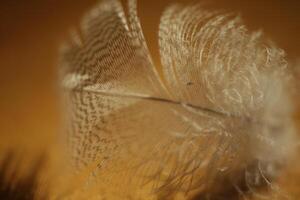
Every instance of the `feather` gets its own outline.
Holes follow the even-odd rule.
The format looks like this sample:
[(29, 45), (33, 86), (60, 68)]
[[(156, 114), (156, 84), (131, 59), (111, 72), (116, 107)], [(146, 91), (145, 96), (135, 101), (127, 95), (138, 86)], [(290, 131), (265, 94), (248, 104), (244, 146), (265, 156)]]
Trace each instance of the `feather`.
[[(45, 167), (48, 163), (46, 155), (39, 155), (36, 159), (32, 160), (28, 159), (25, 155), (20, 156), (15, 149), (14, 150), (6, 151), (2, 152), (0, 163), (0, 199), (11, 200), (19, 200), (48, 199), (49, 195), (47, 189), (49, 185), (48, 185), (47, 181), (43, 180), (42, 176), (44, 172)], [(25, 165), (29, 164), (24, 160), (30, 161), (30, 167)]]
[[(280, 169), (292, 153), (295, 139), (291, 115), (292, 109), (287, 88), (291, 85), (292, 79), (283, 51), (267, 40), (261, 31), (252, 33), (248, 31), (241, 18), (233, 13), (211, 10), (200, 4), (174, 4), (168, 7), (162, 15), (159, 30), (159, 43), (162, 65), (162, 69), (158, 68), (152, 60), (137, 15), (136, 0), (129, 0), (124, 9), (118, 0), (103, 0), (84, 17), (80, 28), (69, 43), (64, 46), (61, 64), (63, 77), (62, 83), (68, 103), (67, 107), (69, 116), (68, 143), (75, 171), (80, 174), (84, 173), (81, 190), (86, 189), (94, 191), (93, 195), (106, 199), (231, 199), (241, 196), (258, 195), (259, 190), (265, 187), (272, 189), (276, 188), (271, 181), (279, 175)], [(77, 193), (73, 193), (72, 198), (80, 198)]]

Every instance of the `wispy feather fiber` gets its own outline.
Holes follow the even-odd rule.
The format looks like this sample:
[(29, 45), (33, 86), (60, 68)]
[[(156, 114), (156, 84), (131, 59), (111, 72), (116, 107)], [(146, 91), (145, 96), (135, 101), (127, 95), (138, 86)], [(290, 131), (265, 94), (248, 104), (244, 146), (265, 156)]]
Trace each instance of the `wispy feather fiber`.
[[(68, 102), (69, 122), (68, 143), (75, 172), (85, 174), (80, 192), (74, 192), (69, 198), (80, 199), (80, 195), (91, 195), (84, 198), (93, 199), (227, 199), (246, 198), (255, 195), (262, 198), (279, 199), (288, 198), (273, 185), (272, 180), (277, 178), (281, 169), (293, 150), (294, 133), (291, 115), (292, 108), (289, 98), (289, 89), (292, 79), (283, 51), (267, 41), (261, 31), (253, 33), (249, 32), (240, 17), (233, 13), (211, 10), (200, 4), (174, 4), (166, 8), (162, 15), (159, 30), (159, 44), (162, 66), (161, 70), (156, 66), (150, 56), (137, 15), (136, 0), (130, 0), (124, 9), (118, 0), (103, 0), (83, 19), (80, 29), (74, 34), (70, 43), (64, 47), (62, 60), (63, 86)], [(258, 192), (265, 187), (273, 191), (271, 196), (264, 196)]]

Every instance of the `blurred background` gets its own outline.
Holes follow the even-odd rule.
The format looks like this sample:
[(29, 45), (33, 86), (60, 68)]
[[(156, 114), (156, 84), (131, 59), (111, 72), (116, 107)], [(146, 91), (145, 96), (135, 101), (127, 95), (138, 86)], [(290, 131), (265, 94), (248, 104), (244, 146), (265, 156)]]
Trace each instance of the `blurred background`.
[[(68, 37), (70, 29), (78, 24), (79, 20), (84, 13), (98, 1), (96, 0), (1, 0), (0, 7), (0, 149), (0, 154), (6, 149), (13, 148), (32, 155), (32, 151), (38, 153), (44, 150), (59, 137), (60, 128), (60, 108), (57, 76), (58, 60), (58, 52), (60, 44)], [(286, 51), (290, 62), (296, 62), (300, 52), (300, 2), (296, 0), (217, 0), (211, 2), (217, 7), (235, 10), (243, 16), (249, 28), (254, 30), (263, 29), (270, 38)], [(160, 14), (164, 8), (172, 0), (139, 0), (139, 10), (143, 28), (151, 51), (155, 61), (158, 62), (157, 33)], [(300, 182), (299, 164), (294, 162), (287, 174), (289, 187), (300, 196), (297, 190)], [(299, 120), (299, 111), (295, 118)]]

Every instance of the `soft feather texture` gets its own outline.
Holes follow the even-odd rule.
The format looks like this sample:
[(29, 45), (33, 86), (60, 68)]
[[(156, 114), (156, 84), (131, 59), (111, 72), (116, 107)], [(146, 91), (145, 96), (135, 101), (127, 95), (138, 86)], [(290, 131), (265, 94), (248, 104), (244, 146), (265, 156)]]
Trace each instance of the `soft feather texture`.
[(47, 200), (49, 196), (48, 195), (47, 186), (48, 188), (47, 181), (43, 182), (41, 176), (44, 172), (44, 165), (48, 164), (46, 155), (40, 155), (34, 160), (30, 162), (32, 166), (24, 170), (23, 174), (21, 174), (21, 170), (23, 166), (19, 166), (28, 164), (22, 160), (27, 156), (18, 157), (16, 151), (12, 151), (2, 152), (4, 157), (0, 159), (0, 199), (7, 200), (27, 200), (40, 199)]
[[(162, 65), (162, 70), (156, 67), (150, 56), (137, 15), (136, 0), (129, 0), (126, 9), (126, 16), (120, 2), (116, 0), (104, 0), (84, 18), (80, 30), (74, 34), (71, 42), (64, 47), (62, 62), (63, 85), (68, 103), (69, 122), (68, 142), (75, 171), (85, 174), (80, 190), (71, 194), (70, 198), (79, 199), (86, 189), (93, 190), (87, 198), (117, 199), (232, 199), (254, 195), (262, 198), (279, 199), (286, 198), (285, 194), (278, 190), (271, 182), (279, 175), (279, 171), (292, 152), (294, 144), (294, 133), (291, 115), (291, 105), (287, 88), (291, 85), (292, 78), (282, 50), (266, 40), (261, 32), (249, 33), (239, 16), (223, 11), (212, 11), (204, 5), (194, 4), (188, 5), (174, 4), (168, 7), (162, 15), (159, 31), (159, 42)], [(264, 196), (258, 191), (265, 186), (272, 190), (272, 195)]]

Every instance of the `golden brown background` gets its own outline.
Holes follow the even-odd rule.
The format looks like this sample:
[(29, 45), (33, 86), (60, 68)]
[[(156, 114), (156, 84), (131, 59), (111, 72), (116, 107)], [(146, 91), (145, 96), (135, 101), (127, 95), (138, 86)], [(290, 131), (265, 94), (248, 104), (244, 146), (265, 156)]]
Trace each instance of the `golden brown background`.
[[(94, 4), (97, 0), (0, 0), (0, 147), (11, 147), (30, 152), (40, 152), (55, 140), (59, 134), (60, 114), (57, 75), (58, 51), (60, 43), (66, 38), (71, 27), (76, 25), (83, 13)], [(295, 0), (218, 0), (213, 3), (217, 7), (233, 9), (241, 13), (251, 29), (263, 28), (267, 34), (271, 38), (282, 48), (287, 52), (290, 61), (294, 61), (300, 54), (300, 2)], [(158, 61), (157, 38), (157, 28), (160, 14), (164, 7), (172, 0), (140, 0), (139, 9), (142, 23), (149, 46), (155, 60)], [(287, 175), (290, 190), (299, 195), (298, 189), (300, 181), (300, 175), (296, 176), (299, 172), (298, 164), (294, 163)], [(4, 152), (0, 148), (0, 153)]]

